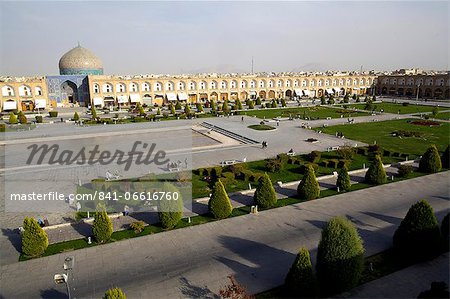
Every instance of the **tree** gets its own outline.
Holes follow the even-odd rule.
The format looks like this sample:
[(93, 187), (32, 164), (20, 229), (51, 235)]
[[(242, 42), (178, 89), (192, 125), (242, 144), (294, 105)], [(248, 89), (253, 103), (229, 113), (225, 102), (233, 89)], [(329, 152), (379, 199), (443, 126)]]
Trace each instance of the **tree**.
[(440, 230), (432, 207), (427, 201), (421, 200), (411, 206), (406, 215), (395, 232), (393, 238), (394, 247), (402, 256), (406, 256), (410, 258), (417, 258), (419, 259), (428, 257), (439, 247), (440, 239)]
[(326, 103), (325, 95), (323, 95), (320, 97), (321, 103), (321, 105), (325, 105)]
[(107, 242), (110, 238), (112, 234), (113, 230), (113, 226), (111, 221), (106, 211), (106, 207), (102, 204), (97, 205), (97, 210), (95, 213), (94, 220), (92, 228), (92, 231), (95, 238), (98, 243), (103, 243)]
[(241, 110), (243, 109), (241, 101), (238, 99), (236, 99), (235, 102), (236, 110)]
[(317, 297), (317, 291), (318, 291), (316, 278), (313, 272), (312, 265), (309, 252), (306, 248), (302, 247), (299, 251), (294, 262), (289, 271), (285, 280), (285, 286), (286, 286), (290, 296), (297, 298), (312, 298)]
[(161, 115), (161, 110), (159, 106), (157, 109), (156, 115)]
[(19, 111), (19, 115), (18, 113), (19, 118), (19, 122), (22, 124), (27, 124), (27, 122), (28, 122), (26, 117), (22, 111)]
[(209, 210), (213, 215), (216, 219), (220, 219), (227, 218), (232, 212), (232, 206), (228, 195), (220, 179), (215, 183), (215, 185), (213, 189), (212, 194), (208, 203)]
[(439, 172), (442, 168), (442, 163), (437, 149), (435, 145), (431, 145), (426, 151), (420, 160), (419, 165), (419, 169), (421, 172), (428, 173), (434, 173)]
[(123, 290), (117, 287), (113, 287), (115, 288), (111, 288), (106, 291), (103, 297), (103, 299), (126, 299), (126, 297), (125, 293), (122, 291)]
[(92, 118), (94, 121), (97, 117), (97, 114), (95, 106), (92, 106), (91, 109)]
[(216, 105), (214, 100), (212, 100), (211, 99), (210, 104), (211, 111), (215, 112), (216, 110)]
[(146, 114), (144, 109), (140, 103), (138, 101), (137, 106), (137, 108), (139, 112), (140, 117), (141, 116), (145, 116)]
[(229, 105), (228, 100), (224, 100), (222, 107), (222, 111), (226, 113), (229, 112)]
[(258, 96), (256, 99), (256, 103), (254, 104), (258, 105), (262, 105), (260, 104), (262, 103), (260, 98)]
[(348, 170), (346, 165), (342, 165), (344, 166), (339, 170), (336, 185), (341, 191), (349, 191), (351, 187), (351, 183), (349, 173), (348, 175)]
[(387, 178), (386, 173), (379, 155), (375, 155), (375, 156), (368, 170), (365, 175), (365, 180), (367, 183), (379, 185), (385, 183)]
[(44, 253), (48, 246), (48, 238), (46, 232), (43, 230), (35, 219), (30, 217), (31, 218), (25, 217), (23, 224), (23, 228), (24, 230), (22, 234), (22, 252), (26, 255), (32, 257), (40, 256)]
[(170, 191), (170, 194), (178, 193), (178, 199), (174, 200), (165, 197), (159, 201), (158, 210), (158, 214), (161, 226), (166, 229), (171, 229), (175, 227), (181, 219), (183, 215), (183, 208), (184, 210), (182, 195), (179, 189), (172, 184), (168, 183), (165, 183), (163, 189), (166, 193)]
[(281, 105), (282, 107), (286, 107), (287, 106), (286, 103), (285, 99), (282, 99), (281, 101)]
[(10, 124), (16, 124), (18, 123), (17, 116), (12, 112), (10, 112), (9, 121)]
[(250, 100), (248, 104), (248, 109), (254, 109), (254, 101)]
[(277, 200), (276, 193), (269, 176), (266, 173), (260, 177), (258, 186), (257, 187), (254, 194), (254, 203), (263, 208), (268, 208), (272, 207), (276, 204)]
[(436, 117), (439, 112), (439, 108), (436, 106), (432, 109), (432, 113), (433, 117)]
[(181, 103), (177, 100), (175, 105), (175, 109), (177, 110), (181, 110), (182, 108), (182, 107)]
[(306, 165), (305, 168), (306, 169), (303, 178), (299, 184), (297, 188), (297, 192), (299, 197), (302, 199), (307, 200), (311, 200), (319, 197), (320, 193), (320, 188), (317, 180), (316, 177), (314, 169), (311, 165)]
[(171, 103), (170, 102), (169, 108), (171, 112), (172, 115), (175, 115), (176, 114), (176, 110), (174, 105)]
[(271, 108), (277, 108), (277, 102), (274, 100), (272, 100), (271, 104)]
[(321, 239), (318, 246), (316, 269), (318, 278), (323, 296), (327, 296), (350, 289), (358, 284), (363, 270), (364, 262), (364, 250), (363, 243), (353, 223), (343, 217), (334, 217), (326, 224), (321, 234)]
[(335, 104), (335, 101), (333, 95), (330, 95), (328, 100), (328, 104), (331, 105)]
[(448, 145), (445, 150), (442, 156), (441, 157), (441, 163), (443, 168), (450, 168), (450, 145)]
[(74, 121), (79, 121), (80, 118), (77, 112), (75, 112), (73, 118)]
[(190, 115), (191, 111), (190, 106), (189, 104), (186, 104), (184, 110), (184, 111), (186, 115)]
[(197, 111), (198, 112), (203, 112), (204, 111), (203, 106), (201, 103), (196, 103)]

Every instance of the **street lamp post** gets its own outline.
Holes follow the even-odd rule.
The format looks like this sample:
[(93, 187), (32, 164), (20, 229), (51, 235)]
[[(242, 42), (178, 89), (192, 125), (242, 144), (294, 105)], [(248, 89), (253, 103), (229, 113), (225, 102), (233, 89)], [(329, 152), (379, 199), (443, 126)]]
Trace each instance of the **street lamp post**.
[(420, 84), (421, 85), (419, 82), (417, 89), (416, 97), (416, 101), (418, 101), (419, 95)]
[(54, 276), (54, 280), (56, 284), (60, 284), (64, 283), (66, 285), (68, 296), (69, 299), (71, 299), (70, 287), (69, 282), (69, 271), (74, 269), (74, 257), (72, 256), (70, 257), (66, 257), (64, 262), (63, 269), (67, 272), (64, 274), (55, 274)]

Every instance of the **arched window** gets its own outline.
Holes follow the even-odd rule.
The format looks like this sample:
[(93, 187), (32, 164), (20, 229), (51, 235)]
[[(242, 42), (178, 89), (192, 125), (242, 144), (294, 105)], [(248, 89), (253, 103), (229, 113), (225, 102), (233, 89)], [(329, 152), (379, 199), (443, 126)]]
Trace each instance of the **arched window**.
[(277, 82), (277, 87), (283, 87), (283, 80), (279, 79)]
[(232, 89), (236, 89), (237, 87), (237, 81), (236, 80), (232, 80), (230, 84), (230, 88)]
[(274, 84), (274, 80), (269, 80), (268, 86), (269, 88), (273, 88), (275, 83)]
[(225, 81), (221, 81), (220, 85), (221, 89), (226, 89), (227, 87), (227, 82)]
[(36, 86), (35, 89), (35, 95), (41, 96), (42, 94), (42, 90), (40, 86)]
[(353, 85), (356, 86), (358, 85), (358, 80), (356, 79), (353, 80)]
[(116, 86), (117, 93), (118, 92), (126, 92), (126, 89), (125, 84), (121, 83), (118, 83)]
[(298, 87), (299, 85), (299, 81), (298, 80), (294, 80), (294, 87)]
[(166, 82), (165, 89), (167, 91), (172, 91), (174, 90), (174, 86), (173, 82), (169, 81), (170, 82)]
[(179, 81), (177, 85), (178, 86), (178, 90), (185, 90), (185, 83), (183, 81)]
[(201, 81), (200, 84), (200, 88), (201, 90), (205, 90), (206, 88), (206, 82), (205, 81)]
[(113, 92), (113, 88), (112, 84), (108, 83), (104, 83), (106, 84), (103, 84), (102, 88), (104, 93), (111, 93)]
[(330, 86), (330, 80), (328, 79), (326, 79), (325, 84), (325, 86)]
[(154, 90), (157, 91), (162, 91), (162, 84), (161, 82), (157, 82), (155, 83), (154, 84)]
[(318, 85), (320, 88), (323, 84), (323, 81), (324, 80), (320, 79), (318, 81)]
[(195, 90), (196, 88), (196, 83), (193, 81), (192, 80), (189, 84), (189, 90)]
[(346, 81), (346, 85), (349, 86), (351, 86), (351, 82), (352, 82), (350, 78), (349, 77)]
[(145, 91), (146, 92), (150, 91), (150, 84), (148, 82), (144, 82), (142, 85), (142, 91)]
[(264, 80), (260, 80), (259, 83), (259, 88), (265, 88), (265, 81)]
[(217, 82), (213, 80), (213, 81), (210, 82), (210, 89), (217, 89)]
[(31, 88), (29, 86), (23, 85), (19, 87), (19, 96), (30, 96), (32, 95), (31, 90)]
[(344, 84), (344, 79), (340, 79), (339, 81), (339, 85), (343, 86)]
[(137, 92), (138, 90), (138, 86), (137, 84), (133, 82), (133, 84), (132, 82), (129, 86), (130, 91), (133, 92)]
[(313, 87), (315, 86), (315, 80), (314, 79), (310, 81), (310, 86)]
[(306, 79), (305, 79), (303, 80), (302, 81), (302, 87), (307, 87), (308, 85), (308, 83)]
[(10, 86), (7, 85), (2, 87), (2, 94), (4, 97), (9, 96), (13, 96), (15, 95), (14, 90), (14, 88)]
[(101, 93), (100, 92), (100, 88), (98, 84), (96, 82), (93, 86), (93, 90), (95, 94)]
[(247, 81), (243, 80), (240, 82), (240, 88), (247, 88)]
[(339, 80), (335, 79), (333, 81), (333, 86), (338, 86), (338, 81)]
[(256, 86), (256, 81), (255, 80), (251, 80), (250, 83), (250, 88), (255, 88)]

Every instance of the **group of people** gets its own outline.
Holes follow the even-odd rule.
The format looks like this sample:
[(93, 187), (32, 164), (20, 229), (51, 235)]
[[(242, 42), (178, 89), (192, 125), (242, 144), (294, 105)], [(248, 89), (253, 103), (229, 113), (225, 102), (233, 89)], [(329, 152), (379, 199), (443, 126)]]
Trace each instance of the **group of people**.
[(268, 144), (267, 145), (267, 141), (263, 141), (262, 143), (262, 147), (263, 149), (267, 148)]
[(40, 227), (49, 226), (49, 223), (47, 218), (45, 216), (44, 219), (38, 218), (38, 223)]

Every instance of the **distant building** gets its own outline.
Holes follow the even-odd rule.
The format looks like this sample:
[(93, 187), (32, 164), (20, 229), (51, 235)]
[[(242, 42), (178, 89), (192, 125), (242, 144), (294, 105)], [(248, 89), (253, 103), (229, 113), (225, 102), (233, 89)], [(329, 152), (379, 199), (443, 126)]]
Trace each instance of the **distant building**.
[(377, 78), (376, 83), (376, 93), (379, 95), (384, 95), (415, 98), (415, 97), (432, 99), (430, 98), (443, 99), (450, 99), (450, 77), (448, 73), (433, 74), (405, 75), (382, 75)]

